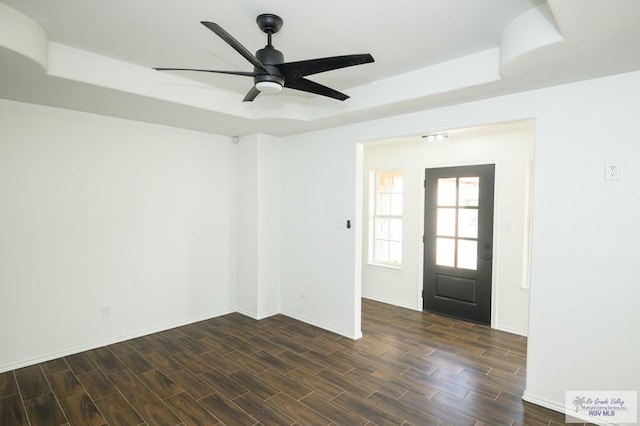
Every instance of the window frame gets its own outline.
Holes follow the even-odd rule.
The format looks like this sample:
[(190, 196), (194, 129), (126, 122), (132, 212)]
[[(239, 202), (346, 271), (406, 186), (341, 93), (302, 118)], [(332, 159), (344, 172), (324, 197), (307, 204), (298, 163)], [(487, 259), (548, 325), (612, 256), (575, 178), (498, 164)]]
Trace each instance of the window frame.
[[(404, 228), (404, 181), (405, 175), (404, 170), (398, 169), (392, 170), (377, 170), (369, 172), (369, 238), (368, 265), (397, 269), (402, 269), (403, 246), (404, 238), (403, 234)], [(399, 239), (391, 239), (391, 230), (389, 229), (387, 238), (376, 238), (376, 228), (379, 220), (388, 220), (390, 227), (391, 220), (400, 221), (400, 235)], [(381, 192), (378, 183), (378, 178), (380, 174), (385, 174), (389, 175), (389, 179), (393, 180), (398, 175), (402, 176), (402, 185), (399, 192), (393, 190), (393, 184), (389, 184), (389, 192)], [(378, 214), (378, 201), (380, 195), (386, 195), (390, 197), (389, 214)], [(402, 198), (400, 214), (391, 214), (391, 195), (400, 195)], [(377, 260), (376, 243), (382, 241), (387, 243), (387, 253), (386, 260)], [(399, 243), (400, 247), (399, 256), (399, 260), (392, 260), (391, 255), (391, 243)]]

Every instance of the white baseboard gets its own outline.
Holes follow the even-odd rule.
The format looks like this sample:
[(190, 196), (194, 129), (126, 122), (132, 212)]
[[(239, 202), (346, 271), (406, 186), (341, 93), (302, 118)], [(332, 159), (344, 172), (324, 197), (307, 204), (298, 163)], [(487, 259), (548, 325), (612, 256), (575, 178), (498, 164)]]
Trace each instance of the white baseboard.
[(526, 330), (522, 330), (504, 326), (500, 325), (495, 325), (493, 328), (497, 330), (506, 332), (526, 337), (528, 336), (528, 331)]
[(546, 399), (535, 396), (530, 394), (525, 390), (522, 398), (523, 400), (549, 409), (564, 414), (565, 410), (564, 404), (559, 404)]
[(276, 310), (269, 312), (260, 314), (257, 319), (260, 320), (264, 319), (277, 315), (281, 313), (280, 310)]
[(252, 318), (250, 319), (258, 320), (257, 314), (250, 312), (240, 308), (236, 308), (235, 312), (247, 317)]
[(312, 320), (303, 316), (288, 312), (284, 311), (281, 314), (297, 320), (308, 324), (342, 336), (353, 340), (357, 340), (362, 338), (362, 331), (358, 330), (355, 334), (334, 328), (325, 324)]
[[(525, 390), (522, 398), (523, 400), (566, 415), (566, 408), (564, 403), (559, 404), (559, 403), (548, 400), (544, 398), (538, 397), (530, 394)], [(581, 421), (591, 424), (606, 426), (619, 426), (619, 423), (608, 422), (605, 420), (596, 419), (577, 413), (571, 413), (570, 416)], [(572, 422), (567, 424), (573, 424)], [(574, 422), (579, 424), (578, 422)]]
[(275, 310), (270, 312), (259, 314), (252, 313), (243, 309), (238, 308), (235, 312), (239, 313), (243, 315), (258, 321), (278, 314), (281, 312), (279, 310)]
[(209, 314), (159, 326), (144, 330), (140, 330), (133, 333), (127, 334), (104, 340), (82, 345), (65, 350), (48, 354), (11, 364), (0, 366), (0, 373), (17, 369), (49, 361), (82, 352), (140, 337), (182, 326), (214, 318), (231, 313), (236, 312), (233, 310), (221, 311), (213, 314)]
[(389, 300), (382, 298), (374, 297), (366, 295), (361, 296), (366, 299), (372, 300), (378, 302), (388, 304), (395, 306), (397, 306), (415, 311), (422, 311), (422, 307), (420, 306), (421, 307), (412, 306), (401, 303), (396, 302), (396, 301)]

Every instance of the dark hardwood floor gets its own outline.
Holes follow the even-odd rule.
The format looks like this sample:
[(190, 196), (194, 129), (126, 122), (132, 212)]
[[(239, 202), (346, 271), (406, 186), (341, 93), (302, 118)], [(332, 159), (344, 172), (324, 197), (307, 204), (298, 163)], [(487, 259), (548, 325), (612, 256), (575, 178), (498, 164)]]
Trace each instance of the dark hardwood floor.
[(526, 338), (433, 314), (417, 312), (363, 299), (362, 321), (364, 338), (354, 341), (313, 327), (281, 315), (258, 322), (236, 313), (0, 374), (0, 425), (264, 425), (517, 425), (564, 424), (564, 415), (521, 401), (525, 375)]

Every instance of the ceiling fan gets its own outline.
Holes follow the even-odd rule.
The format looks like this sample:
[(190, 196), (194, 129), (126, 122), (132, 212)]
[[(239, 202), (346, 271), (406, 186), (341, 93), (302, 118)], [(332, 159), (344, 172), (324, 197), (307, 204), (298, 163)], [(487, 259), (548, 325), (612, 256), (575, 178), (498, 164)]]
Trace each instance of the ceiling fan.
[(277, 93), (284, 87), (325, 96), (343, 101), (350, 97), (340, 92), (305, 78), (307, 76), (332, 70), (368, 63), (374, 62), (374, 58), (369, 54), (357, 54), (313, 59), (294, 62), (284, 62), (284, 55), (272, 45), (272, 35), (279, 31), (283, 24), (282, 18), (273, 14), (260, 14), (256, 20), (259, 28), (267, 34), (267, 45), (254, 55), (237, 40), (219, 25), (212, 22), (202, 21), (201, 23), (221, 38), (254, 66), (254, 72), (177, 68), (153, 68), (160, 71), (190, 71), (237, 75), (253, 77), (254, 85), (244, 98), (242, 102), (251, 102), (261, 93)]

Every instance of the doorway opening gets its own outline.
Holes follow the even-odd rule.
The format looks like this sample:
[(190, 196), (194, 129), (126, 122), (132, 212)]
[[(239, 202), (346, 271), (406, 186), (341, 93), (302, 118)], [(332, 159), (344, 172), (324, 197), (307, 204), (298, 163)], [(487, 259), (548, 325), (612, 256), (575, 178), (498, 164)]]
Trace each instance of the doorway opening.
[[(491, 277), (489, 317), (479, 320), (501, 330), (522, 335), (527, 335), (529, 296), (528, 290), (531, 217), (532, 173), (535, 121), (530, 119), (447, 131), (447, 138), (425, 138), (423, 134), (385, 140), (367, 142), (362, 144), (362, 204), (361, 289), (362, 297), (416, 310), (424, 309), (423, 284), (428, 271), (425, 260), (426, 251), (422, 239), (428, 235), (425, 220), (425, 170), (464, 167), (476, 165), (493, 165), (495, 186), (490, 247), (476, 253), (476, 265), (487, 265)], [(402, 205), (401, 230), (394, 229), (402, 238), (394, 238), (402, 242), (401, 263), (392, 267), (371, 261), (371, 247), (375, 247), (376, 230), (374, 226), (375, 186), (375, 172), (402, 172)], [(453, 294), (444, 289), (440, 296), (471, 298), (472, 285), (456, 281)], [(470, 248), (475, 239), (462, 235), (443, 244)], [(462, 208), (462, 215), (473, 215), (472, 208)], [(389, 230), (381, 229), (379, 235), (391, 235)]]

